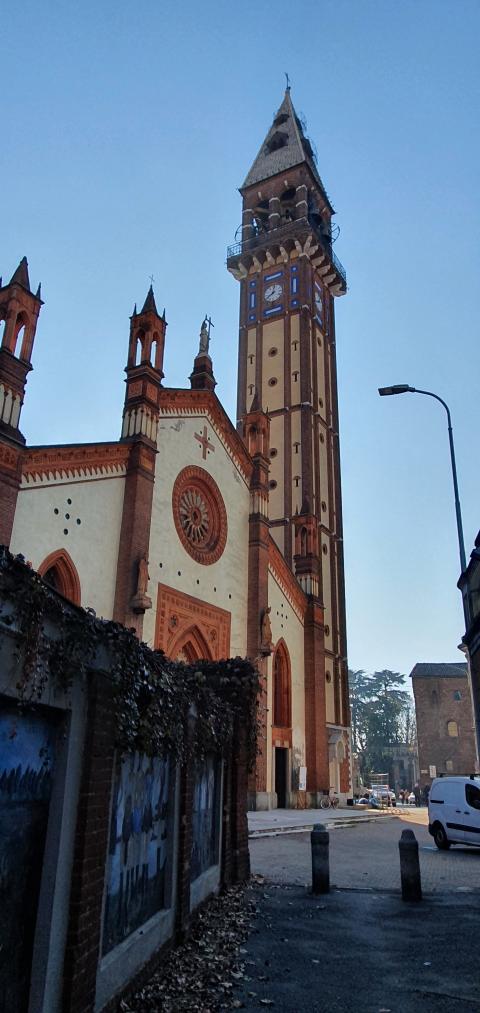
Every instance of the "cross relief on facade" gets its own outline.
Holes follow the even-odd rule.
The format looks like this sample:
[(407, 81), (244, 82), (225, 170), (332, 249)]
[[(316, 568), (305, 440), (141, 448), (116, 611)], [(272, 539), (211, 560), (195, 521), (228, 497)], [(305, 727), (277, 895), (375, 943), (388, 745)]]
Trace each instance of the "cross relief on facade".
[(207, 433), (207, 428), (205, 425), (203, 428), (203, 433), (199, 433), (195, 432), (194, 435), (197, 440), (202, 448), (202, 459), (206, 461), (207, 453), (211, 451), (214, 452), (215, 448), (208, 438)]

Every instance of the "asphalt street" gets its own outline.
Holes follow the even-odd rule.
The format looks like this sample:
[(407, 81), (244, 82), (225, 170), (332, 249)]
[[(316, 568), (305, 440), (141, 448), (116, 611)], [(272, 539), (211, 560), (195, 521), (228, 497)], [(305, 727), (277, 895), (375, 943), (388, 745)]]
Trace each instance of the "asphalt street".
[[(390, 819), (331, 830), (330, 835), (330, 861), (331, 883), (341, 888), (400, 891), (399, 855), (398, 843), (402, 830), (407, 827), (413, 829), (418, 841), (423, 891), (438, 894), (446, 892), (463, 893), (480, 890), (480, 849), (456, 846), (445, 852), (438, 851), (427, 831), (427, 809), (401, 812)], [(261, 875), (272, 882), (305, 885), (311, 883), (310, 833), (297, 833), (249, 840), (252, 873)]]
[(271, 1008), (273, 1013), (478, 1013), (480, 1006), (478, 963), (478, 919), (476, 898), (451, 894), (447, 897), (433, 896), (419, 904), (405, 904), (397, 896), (366, 891), (335, 891), (317, 898), (303, 888), (265, 884), (257, 887), (257, 915), (254, 929), (241, 952), (245, 970), (237, 997), (238, 1008), (254, 1011)]

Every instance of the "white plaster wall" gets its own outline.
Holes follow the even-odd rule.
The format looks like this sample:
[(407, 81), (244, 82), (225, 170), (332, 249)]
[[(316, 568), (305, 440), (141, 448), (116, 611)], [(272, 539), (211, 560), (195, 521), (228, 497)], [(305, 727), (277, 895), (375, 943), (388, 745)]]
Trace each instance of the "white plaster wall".
[[(278, 583), (273, 573), (269, 570), (268, 589), (268, 600), (272, 610), (270, 614), (273, 641), (274, 645), (283, 637), (290, 657), (292, 688), (292, 766), (297, 767), (305, 764), (305, 698), (304, 675), (304, 630), (303, 623), (298, 617)], [(269, 661), (269, 727), (268, 750), (270, 762), (272, 753), (272, 738), (271, 731), (273, 718), (272, 685), (272, 659)], [(271, 783), (272, 775), (270, 763), (268, 791), (274, 790)]]
[[(29, 488), (20, 488), (10, 548), (13, 553), (22, 553), (36, 570), (49, 554), (62, 548), (67, 550), (78, 572), (81, 588), (81, 605), (95, 609), (99, 616), (111, 619), (113, 611), (119, 540), (123, 506), (124, 476), (117, 476), (112, 478), (51, 484), (36, 484)], [(68, 535), (63, 534), (66, 527)], [(64, 516), (70, 514), (69, 520)]]
[[(154, 606), (145, 614), (144, 638), (148, 644), (154, 645), (157, 602), (157, 586), (159, 582), (231, 612), (231, 631), (230, 654), (246, 656), (247, 645), (248, 541), (249, 493), (248, 486), (220, 441), (207, 416), (183, 417), (165, 416), (160, 419), (149, 554), (150, 594)], [(216, 563), (204, 565), (193, 560), (184, 548), (177, 534), (172, 513), (172, 492), (174, 483), (181, 469), (192, 465), (205, 469), (216, 482), (221, 492), (227, 513), (228, 533), (224, 552)], [(215, 449), (203, 460), (201, 447), (194, 435), (203, 430), (206, 424), (208, 437)]]

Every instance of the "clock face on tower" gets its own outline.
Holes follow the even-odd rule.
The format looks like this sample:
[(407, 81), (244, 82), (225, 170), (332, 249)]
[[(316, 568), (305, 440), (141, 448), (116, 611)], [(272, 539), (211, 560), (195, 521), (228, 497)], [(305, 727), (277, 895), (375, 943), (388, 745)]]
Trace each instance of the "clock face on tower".
[(265, 301), (269, 303), (275, 302), (279, 300), (282, 294), (282, 286), (279, 284), (272, 284), (265, 289)]

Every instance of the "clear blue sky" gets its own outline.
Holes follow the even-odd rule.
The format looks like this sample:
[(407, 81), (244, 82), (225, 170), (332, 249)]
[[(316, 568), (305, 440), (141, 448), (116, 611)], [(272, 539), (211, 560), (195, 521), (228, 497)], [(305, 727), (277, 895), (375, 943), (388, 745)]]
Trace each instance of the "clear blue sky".
[(459, 568), (446, 427), (441, 406), (417, 395), (380, 400), (377, 386), (405, 382), (436, 391), (451, 404), (468, 554), (480, 525), (478, 448), (480, 413), (477, 291), (479, 287), (479, 66), (480, 6), (476, 0), (297, 0), (297, 4), (136, 2), (85, 0), (80, 5), (31, 1), (5, 8), (2, 18), (2, 198), (0, 270), (9, 277), (23, 254), (28, 255), (32, 285), (41, 280), (44, 300), (21, 427), (31, 444), (112, 439), (119, 437), (129, 320), (134, 302), (143, 300), (153, 272), (157, 302), (167, 312), (166, 384), (186, 385), (205, 311), (215, 319), (212, 349), (220, 399), (235, 418), (238, 288), (224, 267), (225, 251), (240, 221), (239, 187), (283, 96), (285, 69), (291, 75), (293, 104), (305, 115), (341, 231), (336, 249), (349, 274), (349, 294), (337, 303), (337, 321), (349, 653), (351, 668), (409, 670), (416, 661), (456, 661), (463, 622), (457, 580)]

